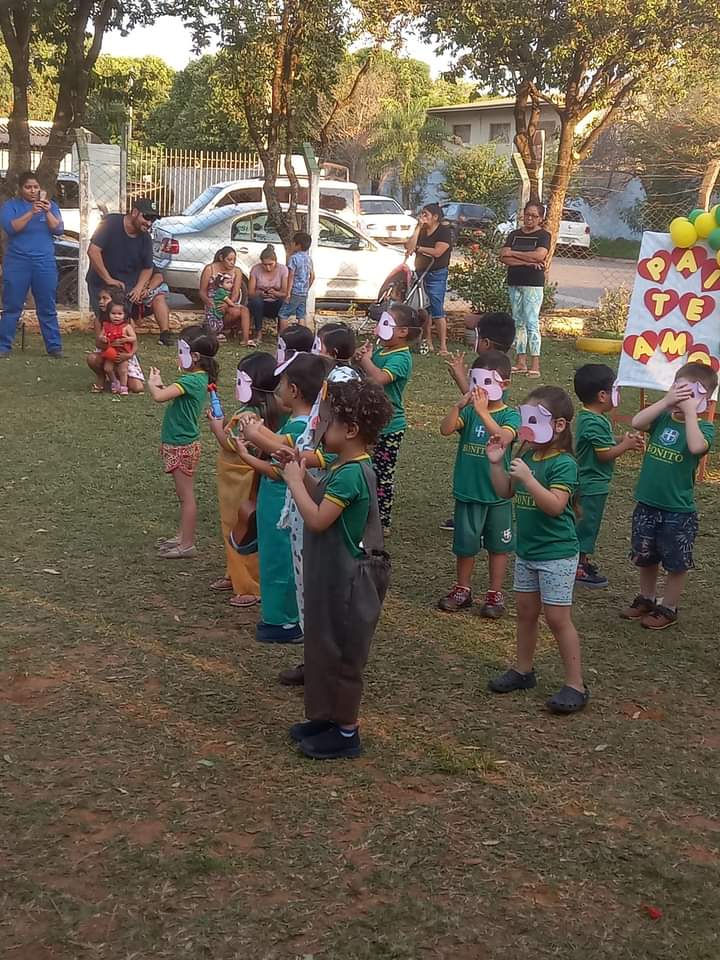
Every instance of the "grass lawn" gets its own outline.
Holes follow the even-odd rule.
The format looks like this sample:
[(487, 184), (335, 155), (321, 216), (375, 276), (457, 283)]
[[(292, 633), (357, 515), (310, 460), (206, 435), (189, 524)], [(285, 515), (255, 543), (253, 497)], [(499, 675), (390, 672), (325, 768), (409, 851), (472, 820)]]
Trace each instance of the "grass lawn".
[(622, 238), (617, 238), (613, 239), (602, 237), (593, 237), (591, 249), (594, 255), (598, 257), (602, 257), (637, 261), (639, 255), (640, 245), (639, 241)]
[[(716, 470), (699, 491), (702, 532), (679, 627), (657, 636), (618, 619), (617, 610), (637, 589), (627, 557), (632, 485), (639, 461), (620, 463), (600, 547), (601, 566), (612, 578), (609, 590), (577, 597), (576, 612), (593, 699), (585, 714), (562, 720), (545, 714), (542, 700), (560, 684), (559, 660), (546, 630), (542, 635), (536, 692), (497, 699), (485, 692), (488, 676), (506, 663), (513, 649), (514, 616), (490, 623), (471, 614), (448, 616), (434, 607), (453, 579), (450, 537), (437, 526), (451, 511), (451, 472), (456, 442), (440, 438), (437, 424), (455, 392), (438, 359), (418, 358), (408, 400), (411, 429), (402, 448), (393, 554), (394, 578), (369, 667), (364, 714), (365, 755), (359, 762), (321, 765), (301, 758), (287, 744), (287, 726), (303, 716), (301, 694), (275, 684), (277, 670), (298, 661), (298, 649), (268, 649), (253, 641), (253, 614), (238, 612), (206, 588), (222, 571), (210, 437), (200, 469), (200, 557), (187, 564), (156, 561), (153, 542), (173, 529), (176, 505), (157, 456), (162, 409), (146, 398), (91, 397), (83, 355), (89, 338), (72, 336), (64, 363), (47, 361), (37, 338), (0, 366), (2, 525), (0, 544), (0, 826), (2, 849), (0, 937), (2, 960), (483, 960), (567, 957), (588, 960), (716, 960), (720, 954), (717, 914), (720, 851), (717, 626), (720, 610), (712, 568), (720, 527)], [(546, 342), (545, 380), (568, 387), (574, 366), (589, 359), (564, 342)], [(140, 356), (172, 377), (175, 354), (142, 340)], [(230, 398), (234, 348), (223, 348), (221, 393)], [(519, 380), (511, 390), (517, 402), (527, 384)], [(477, 570), (478, 591), (485, 585), (483, 562)]]

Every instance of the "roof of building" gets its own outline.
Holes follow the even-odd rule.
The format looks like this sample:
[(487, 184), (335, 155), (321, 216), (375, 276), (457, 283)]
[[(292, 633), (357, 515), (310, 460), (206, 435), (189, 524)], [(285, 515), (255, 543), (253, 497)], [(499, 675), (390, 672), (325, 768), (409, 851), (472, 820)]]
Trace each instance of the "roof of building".
[[(30, 146), (35, 149), (42, 148), (47, 144), (53, 124), (52, 121), (31, 120), (28, 121), (28, 126), (30, 138)], [(0, 117), (0, 146), (7, 146), (9, 143), (9, 134), (8, 130), (9, 122), (9, 118), (5, 117)], [(97, 137), (89, 131), (86, 131), (91, 142), (97, 141)]]
[(428, 109), (427, 113), (443, 113), (458, 112), (479, 111), (513, 107), (515, 103), (515, 97), (490, 97), (470, 103), (432, 107)]

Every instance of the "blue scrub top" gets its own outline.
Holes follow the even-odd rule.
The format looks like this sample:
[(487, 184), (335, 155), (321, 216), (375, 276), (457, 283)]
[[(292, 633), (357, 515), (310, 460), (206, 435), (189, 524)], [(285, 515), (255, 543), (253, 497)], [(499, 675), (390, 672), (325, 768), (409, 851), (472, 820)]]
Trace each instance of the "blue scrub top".
[(27, 213), (32, 206), (30, 202), (18, 197), (7, 200), (0, 208), (0, 225), (8, 236), (7, 253), (34, 259), (54, 258), (53, 235), (63, 235), (64, 227), (59, 209), (55, 202), (51, 200), (50, 207), (51, 213), (60, 220), (58, 226), (51, 230), (44, 211), (35, 214), (22, 230), (14, 231), (10, 222)]

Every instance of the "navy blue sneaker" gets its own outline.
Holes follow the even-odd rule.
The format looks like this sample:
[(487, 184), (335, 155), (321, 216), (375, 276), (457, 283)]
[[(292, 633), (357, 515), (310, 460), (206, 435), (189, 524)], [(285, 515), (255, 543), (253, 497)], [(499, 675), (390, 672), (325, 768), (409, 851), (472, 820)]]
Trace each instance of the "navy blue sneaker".
[(442, 521), (439, 525), (440, 529), (446, 531), (454, 531), (455, 526), (454, 523), (454, 518), (450, 518)]
[(298, 644), (303, 642), (303, 632), (299, 624), (294, 624), (285, 626), (268, 624), (260, 620), (256, 626), (256, 641), (263, 643), (292, 644)]
[(344, 736), (338, 727), (333, 725), (330, 729), (299, 741), (299, 749), (304, 755), (314, 759), (324, 760), (356, 758), (362, 754), (362, 746), (357, 728), (351, 736)]
[(305, 739), (312, 737), (329, 730), (335, 725), (330, 721), (316, 720), (318, 721), (308, 720), (307, 721), (296, 723), (290, 727), (289, 732), (291, 739), (298, 743)]

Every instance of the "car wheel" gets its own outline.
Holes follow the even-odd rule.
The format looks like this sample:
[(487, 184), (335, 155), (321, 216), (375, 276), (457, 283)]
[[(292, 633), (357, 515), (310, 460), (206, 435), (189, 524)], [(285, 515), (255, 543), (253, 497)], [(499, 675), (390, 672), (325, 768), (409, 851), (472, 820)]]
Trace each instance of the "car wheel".
[(78, 275), (77, 270), (71, 269), (64, 273), (60, 278), (57, 289), (56, 296), (57, 303), (68, 306), (77, 306), (78, 302)]

